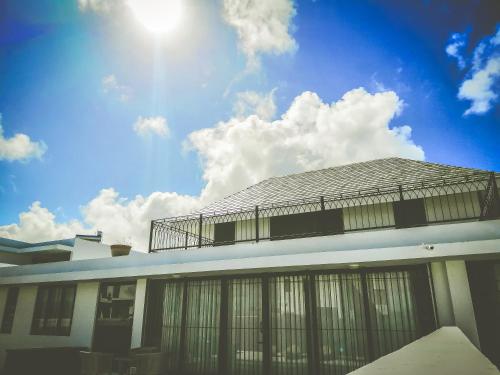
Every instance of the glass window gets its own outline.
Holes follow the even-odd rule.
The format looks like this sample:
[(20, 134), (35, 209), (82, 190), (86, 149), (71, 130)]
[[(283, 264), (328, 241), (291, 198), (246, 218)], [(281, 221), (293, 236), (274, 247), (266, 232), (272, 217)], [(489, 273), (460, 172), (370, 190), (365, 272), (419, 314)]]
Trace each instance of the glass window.
[(187, 283), (187, 296), (185, 338), (185, 350), (183, 368), (188, 374), (215, 374), (218, 370), (219, 333), (220, 313), (221, 284), (220, 280), (194, 280)]
[(417, 311), (416, 301), (413, 295), (412, 291), (415, 287), (412, 283), (412, 278), (410, 272), (406, 271), (398, 271), (396, 272), (390, 272), (370, 273), (366, 276), (369, 307), (372, 333), (374, 344), (375, 357), (377, 358), (398, 349), (407, 344), (413, 341), (419, 337), (417, 326)]
[(344, 273), (342, 274), (333, 274), (319, 275), (315, 278), (316, 288), (316, 309), (318, 329), (319, 351), (319, 374), (346, 374), (364, 365), (369, 362), (368, 339), (366, 329), (361, 276), (356, 273)]
[(38, 288), (37, 297), (32, 325), (32, 334), (41, 335), (69, 335), (70, 333), (76, 289), (76, 285), (66, 285), (64, 286), (42, 286)]
[(270, 223), (271, 239), (275, 240), (311, 236), (338, 234), (344, 232), (343, 218), (341, 209), (331, 209), (322, 211), (308, 212), (290, 215), (276, 216), (270, 218)]
[(180, 365), (179, 361), (180, 357), (182, 310), (184, 295), (184, 282), (169, 282), (165, 284), (164, 297), (164, 307), (162, 327), (161, 346), (161, 351), (166, 354), (166, 369), (174, 373), (178, 370)]
[(407, 200), (393, 202), (395, 221), (396, 228), (404, 228), (423, 225), (427, 224), (426, 214), (423, 199), (413, 199)]
[(259, 375), (263, 373), (263, 333), (262, 310), (262, 284), (261, 279), (257, 278), (247, 279), (234, 279), (229, 282), (228, 297), (228, 312), (229, 362), (230, 374), (239, 375)]
[(214, 237), (214, 241), (215, 245), (229, 245), (235, 243), (235, 222), (228, 222), (226, 223), (219, 223), (215, 224)]
[(102, 284), (100, 290), (98, 307), (97, 320), (98, 324), (119, 325), (128, 325), (132, 323), (134, 308), (134, 304), (136, 284), (134, 283), (120, 283), (118, 284)]
[(278, 375), (296, 374), (300, 375), (308, 373), (307, 337), (307, 328), (304, 289), (305, 276), (281, 276), (270, 279), (269, 285), (270, 291), (270, 305), (271, 353), (271, 365), (272, 373)]
[(12, 328), (14, 319), (17, 302), (18, 297), (19, 289), (18, 287), (9, 287), (8, 289), (6, 301), (1, 326), (0, 333), (11, 333)]

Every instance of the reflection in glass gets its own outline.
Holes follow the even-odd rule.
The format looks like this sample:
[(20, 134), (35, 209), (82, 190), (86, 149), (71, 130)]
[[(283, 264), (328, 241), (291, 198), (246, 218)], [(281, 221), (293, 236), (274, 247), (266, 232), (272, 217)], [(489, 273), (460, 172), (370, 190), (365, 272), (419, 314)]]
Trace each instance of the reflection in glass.
[(368, 363), (368, 345), (364, 315), (362, 287), (360, 274), (339, 274), (317, 275), (316, 280), (316, 303), (319, 345), (319, 368), (321, 374), (346, 374)]
[(228, 336), (230, 341), (229, 346), (229, 364), (230, 374), (239, 375), (262, 375), (263, 347), (262, 320), (262, 294), (261, 292), (262, 284), (260, 279), (256, 278), (254, 279), (237, 279), (229, 281), (228, 302), (229, 307), (228, 316)]
[(162, 328), (161, 351), (165, 353), (166, 357), (166, 364), (167, 370), (175, 371), (179, 368), (181, 332), (182, 312), (182, 306), (184, 291), (184, 283), (180, 282), (167, 282), (165, 286), (164, 297), (164, 311)]
[(416, 309), (416, 302), (413, 295), (410, 275), (410, 271), (399, 271), (395, 272), (389, 272), (367, 273), (367, 288), (372, 332), (374, 343), (375, 359), (396, 350), (418, 338)]
[(186, 341), (183, 368), (187, 373), (198, 374), (209, 374), (216, 373), (218, 368), (218, 356), (219, 334), (221, 284), (220, 280), (196, 280), (198, 281), (188, 281), (187, 296), (186, 327), (185, 326)]
[(301, 275), (295, 276), (283, 276), (271, 278), (269, 285), (270, 289), (271, 317), (270, 325), (271, 329), (271, 339), (272, 343), (271, 352), (271, 373), (279, 375), (292, 375), (307, 374), (308, 370), (307, 345), (306, 320), (305, 308), (304, 287), (305, 277)]

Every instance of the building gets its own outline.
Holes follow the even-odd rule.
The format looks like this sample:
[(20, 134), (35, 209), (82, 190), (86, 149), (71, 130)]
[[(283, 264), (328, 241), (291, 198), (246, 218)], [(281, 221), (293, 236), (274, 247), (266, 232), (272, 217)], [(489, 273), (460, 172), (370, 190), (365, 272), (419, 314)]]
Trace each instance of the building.
[(395, 158), (389, 158), (268, 179), (212, 204), (199, 212), (181, 217), (152, 221), (148, 254), (23, 265), (0, 269), (0, 353), (22, 347), (53, 346), (89, 347), (96, 351), (125, 352), (131, 347), (154, 346), (162, 350), (168, 371), (177, 374), (346, 374), (444, 326), (457, 326), (495, 365), (500, 366), (500, 226), (499, 173)]

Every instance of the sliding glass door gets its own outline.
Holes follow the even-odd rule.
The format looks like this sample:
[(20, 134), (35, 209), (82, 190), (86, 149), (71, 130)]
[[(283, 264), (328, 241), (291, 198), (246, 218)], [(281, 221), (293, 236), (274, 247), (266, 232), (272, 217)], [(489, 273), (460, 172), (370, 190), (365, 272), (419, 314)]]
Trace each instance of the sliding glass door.
[[(150, 290), (163, 293), (163, 303), (152, 304), (156, 310), (147, 307), (149, 317), (163, 316), (162, 321), (156, 318), (146, 319), (145, 332), (152, 333), (151, 339), (145, 338), (145, 344), (160, 341), (161, 350), (165, 353), (168, 370), (173, 373), (192, 375), (205, 374), (244, 375), (341, 375), (346, 374), (429, 333), (434, 327), (434, 312), (426, 267), (408, 267), (404, 269), (317, 272), (210, 279), (206, 278), (164, 281), (164, 288), (156, 287)], [(161, 331), (161, 338), (152, 334)], [(158, 301), (154, 297), (148, 300)]]
[(228, 365), (230, 374), (239, 375), (259, 375), (263, 374), (263, 339), (262, 296), (262, 282), (260, 278), (242, 278), (230, 280), (228, 284)]
[(360, 274), (354, 273), (342, 273), (338, 274), (316, 275), (316, 309), (318, 329), (318, 342), (319, 372), (326, 375), (335, 374), (345, 374), (369, 362), (369, 345), (366, 325), (362, 279)]
[(297, 276), (284, 276), (274, 277), (269, 280), (270, 312), (271, 359), (271, 373), (278, 375), (304, 375), (308, 373), (307, 330), (306, 312), (304, 287), (305, 275), (299, 275)]

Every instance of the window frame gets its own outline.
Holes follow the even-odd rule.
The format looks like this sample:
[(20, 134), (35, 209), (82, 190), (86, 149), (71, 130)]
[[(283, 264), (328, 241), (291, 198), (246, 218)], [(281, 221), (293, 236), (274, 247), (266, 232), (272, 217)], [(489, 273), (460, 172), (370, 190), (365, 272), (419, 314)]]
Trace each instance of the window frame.
[[(427, 226), (429, 223), (428, 217), (425, 205), (425, 198), (416, 198), (414, 199), (409, 199), (397, 201), (394, 201), (393, 204), (394, 222), (397, 229), (411, 228), (414, 227)], [(419, 215), (423, 214), (424, 222), (418, 221), (412, 222), (409, 215), (410, 212), (406, 206), (412, 204), (416, 204), (420, 204), (419, 211)]]
[[(337, 208), (325, 210), (314, 211), (275, 216), (270, 217), (270, 240), (277, 240), (312, 237), (317, 236), (336, 235), (345, 233), (345, 226), (342, 208)], [(297, 228), (303, 228), (304, 230), (293, 230)], [(307, 225), (311, 226), (308, 229)]]
[[(236, 221), (228, 221), (230, 222), (214, 223), (214, 246), (232, 245), (236, 243)], [(227, 234), (232, 234), (232, 238), (222, 238), (218, 240), (217, 232), (223, 235), (219, 237), (223, 237)]]
[[(30, 333), (31, 335), (52, 336), (70, 336), (74, 313), (74, 308), (76, 300), (77, 284), (71, 283), (73, 284), (58, 284), (42, 285), (37, 288), (37, 294), (32, 319), (32, 323)], [(65, 327), (61, 325), (62, 319), (68, 319), (63, 316), (65, 301), (68, 295), (68, 290), (72, 290), (72, 299), (69, 314), (69, 325)], [(57, 298), (57, 293), (60, 293), (60, 297), (55, 306), (42, 308), (42, 293), (47, 291), (47, 295), (45, 303), (47, 306), (51, 299)], [(41, 319), (45, 320), (52, 319), (57, 319), (57, 323), (55, 327), (47, 326), (46, 321), (43, 327), (37, 327), (37, 321)], [(50, 317), (54, 313), (54, 309), (56, 317)]]
[[(19, 286), (10, 286), (7, 291), (7, 295), (5, 301), (4, 309), (0, 329), (0, 334), (11, 334), (13, 328), (13, 324), (15, 319), (15, 314), (17, 307), (19, 295)], [(15, 294), (14, 298), (11, 294)], [(10, 313), (9, 310), (13, 310)]]

